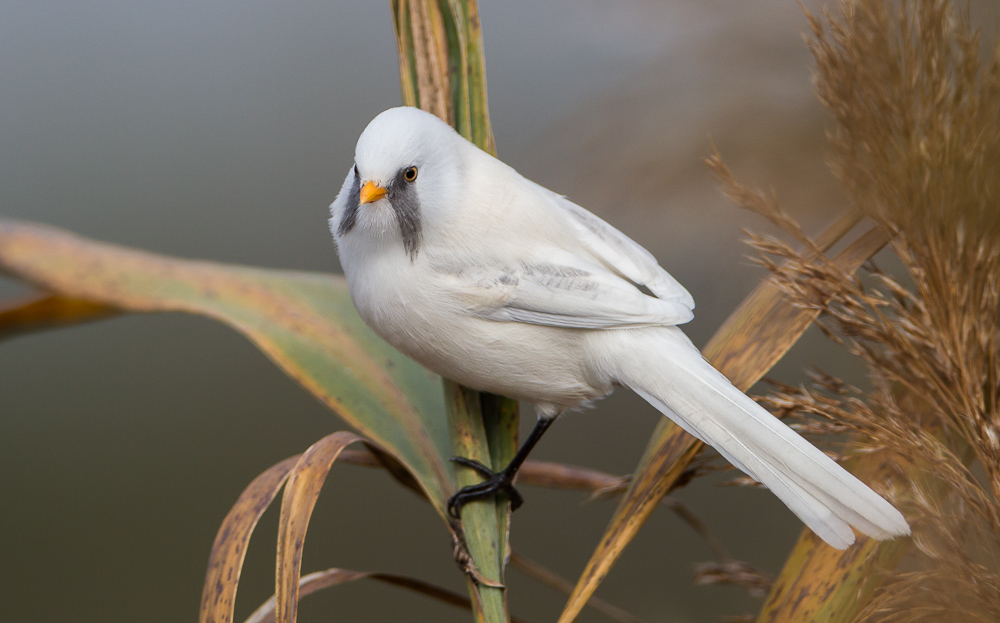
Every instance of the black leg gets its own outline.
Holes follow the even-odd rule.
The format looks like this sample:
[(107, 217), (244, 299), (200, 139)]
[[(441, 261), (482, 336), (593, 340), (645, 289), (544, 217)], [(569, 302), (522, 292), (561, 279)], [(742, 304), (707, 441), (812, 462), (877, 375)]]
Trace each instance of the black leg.
[(480, 462), (461, 457), (452, 457), (453, 462), (476, 471), (488, 480), (481, 483), (462, 488), (448, 500), (447, 507), (449, 512), (454, 518), (459, 518), (461, 507), (468, 502), (492, 496), (501, 491), (506, 493), (511, 503), (511, 509), (516, 510), (524, 501), (513, 485), (514, 477), (531, 451), (551, 424), (556, 418), (540, 418), (528, 438), (521, 446), (509, 464), (501, 472), (494, 472)]

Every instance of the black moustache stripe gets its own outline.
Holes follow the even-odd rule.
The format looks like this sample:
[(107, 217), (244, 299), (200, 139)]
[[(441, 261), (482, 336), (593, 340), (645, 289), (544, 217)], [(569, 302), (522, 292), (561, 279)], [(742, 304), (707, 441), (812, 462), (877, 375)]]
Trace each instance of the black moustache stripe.
[(360, 179), (355, 168), (354, 181), (347, 197), (348, 205), (343, 215), (338, 228), (338, 236), (341, 236), (351, 231), (356, 223), (357, 216), (360, 206)]
[(394, 211), (406, 252), (410, 255), (411, 260), (415, 259), (420, 246), (421, 230), (420, 208), (414, 184), (405, 180), (404, 169), (398, 172), (393, 182), (388, 190), (390, 202)]

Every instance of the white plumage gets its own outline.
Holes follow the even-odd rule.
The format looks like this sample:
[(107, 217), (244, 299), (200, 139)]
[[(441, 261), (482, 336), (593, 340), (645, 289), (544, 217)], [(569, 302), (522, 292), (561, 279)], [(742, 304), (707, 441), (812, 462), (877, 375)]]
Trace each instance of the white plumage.
[(660, 266), (648, 251), (585, 209), (519, 175), (516, 171), (469, 143), (436, 117), (413, 108), (396, 108), (383, 112), (370, 123), (358, 141), (354, 165), (331, 209), (331, 225), (354, 303), (365, 321), (391, 344), (435, 372), (474, 388), (532, 402), (541, 418), (554, 418), (563, 411), (610, 393), (616, 384), (627, 385), (692, 434), (716, 448), (729, 461), (765, 485), (827, 543), (842, 550), (855, 541), (851, 525), (880, 540), (910, 533), (904, 517), (889, 503), (730, 384), (701, 355), (676, 325), (692, 319), (694, 303), (689, 293)]

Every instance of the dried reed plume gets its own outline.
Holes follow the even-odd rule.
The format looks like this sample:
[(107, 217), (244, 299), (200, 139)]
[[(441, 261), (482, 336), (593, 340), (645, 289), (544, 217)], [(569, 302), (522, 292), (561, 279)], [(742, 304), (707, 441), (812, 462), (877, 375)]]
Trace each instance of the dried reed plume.
[[(798, 305), (821, 310), (825, 332), (867, 363), (874, 389), (867, 395), (819, 373), (811, 389), (784, 387), (768, 400), (771, 407), (790, 415), (821, 416), (804, 425), (810, 432), (851, 433), (853, 449), (891, 453), (900, 472), (882, 487), (904, 507), (914, 527), (914, 548), (857, 616), (859, 621), (1000, 621), (1000, 325), (1000, 47), (991, 47), (991, 58), (982, 62), (980, 37), (948, 0), (920, 0), (898, 3), (875, 0), (843, 1), (840, 16), (811, 17), (818, 95), (837, 122), (830, 132), (833, 169), (855, 207), (891, 237), (891, 249), (906, 270), (892, 276), (872, 266), (864, 278), (842, 272), (806, 240), (802, 252), (774, 239), (755, 237), (751, 241), (786, 292)], [(737, 184), (720, 163), (714, 163), (731, 196), (782, 226), (800, 242), (806, 237), (770, 200)]]

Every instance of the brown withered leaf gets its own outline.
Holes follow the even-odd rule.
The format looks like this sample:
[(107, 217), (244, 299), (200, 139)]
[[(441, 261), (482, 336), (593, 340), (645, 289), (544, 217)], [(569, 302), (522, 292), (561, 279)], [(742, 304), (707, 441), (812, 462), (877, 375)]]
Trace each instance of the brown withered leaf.
[[(312, 573), (301, 577), (299, 585), (299, 597), (301, 598), (324, 589), (363, 579), (370, 579), (416, 592), (445, 603), (468, 610), (473, 607), (469, 598), (444, 588), (413, 578), (396, 574), (377, 572), (363, 572), (337, 568), (332, 568), (326, 570)], [(275, 623), (275, 599), (273, 595), (248, 617), (243, 623)], [(511, 623), (527, 623), (522, 619), (511, 616)]]
[[(300, 598), (324, 589), (363, 579), (370, 579), (416, 592), (436, 600), (469, 610), (473, 607), (469, 598), (454, 592), (420, 580), (396, 574), (377, 572), (363, 572), (337, 568), (333, 568), (313, 573), (301, 577), (299, 585), (299, 594)], [(243, 623), (275, 623), (275, 598), (271, 597), (249, 616)], [(522, 618), (512, 617), (510, 623), (525, 623)]]
[(221, 524), (212, 548), (200, 606), (199, 623), (231, 623), (233, 619), (236, 593), (248, 544), (257, 522), (276, 496), (299, 459), (298, 455), (284, 460), (268, 469), (252, 481), (239, 497)]
[(0, 302), (0, 338), (9, 337), (27, 332), (43, 330), (98, 320), (114, 316), (120, 313), (115, 307), (83, 299), (76, 299), (52, 295), (34, 294), (27, 296)]
[(290, 472), (282, 500), (278, 531), (275, 599), (277, 619), (280, 623), (294, 623), (296, 619), (299, 594), (299, 584), (305, 537), (314, 507), (332, 464), (347, 445), (364, 440), (360, 437), (347, 431), (341, 431), (329, 435), (312, 445), (299, 459)]
[[(517, 485), (523, 485), (565, 490), (590, 492), (592, 498), (612, 496), (624, 492), (630, 479), (628, 475), (614, 475), (590, 468), (574, 465), (544, 461), (535, 461), (528, 459), (517, 473)], [(386, 468), (384, 459), (370, 449), (366, 448), (345, 449), (338, 460), (343, 463), (374, 468)], [(405, 486), (411, 486), (403, 481)]]

